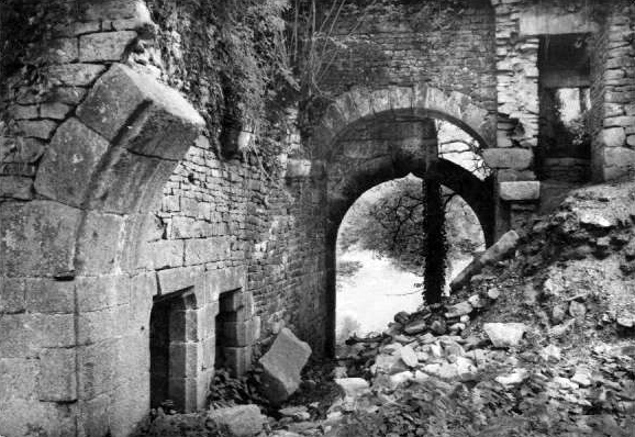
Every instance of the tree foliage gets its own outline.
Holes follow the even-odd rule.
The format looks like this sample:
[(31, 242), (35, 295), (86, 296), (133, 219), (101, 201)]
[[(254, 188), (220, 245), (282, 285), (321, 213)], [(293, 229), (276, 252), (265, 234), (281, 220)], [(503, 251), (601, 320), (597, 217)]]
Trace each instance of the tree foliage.
[[(340, 250), (349, 250), (355, 246), (367, 250), (375, 251), (381, 256), (392, 259), (405, 269), (421, 274), (425, 262), (426, 250), (425, 246), (424, 199), (421, 180), (413, 176), (386, 183), (372, 190), (368, 194), (359, 199), (349, 212), (340, 232), (338, 242)], [(449, 259), (469, 255), (480, 247), (482, 238), (477, 220), (465, 202), (448, 189), (442, 189), (443, 209), (448, 216), (445, 227), (448, 241)]]

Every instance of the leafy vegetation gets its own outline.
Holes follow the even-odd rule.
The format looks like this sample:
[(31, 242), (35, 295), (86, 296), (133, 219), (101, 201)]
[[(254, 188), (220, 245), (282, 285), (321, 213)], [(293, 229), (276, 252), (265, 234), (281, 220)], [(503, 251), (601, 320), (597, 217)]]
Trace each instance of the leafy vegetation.
[[(420, 274), (425, 263), (425, 258), (423, 189), (421, 179), (409, 177), (390, 182), (377, 188), (374, 195), (361, 199), (352, 207), (342, 228), (338, 242), (340, 249), (347, 250), (356, 245), (361, 248), (378, 252), (382, 256), (391, 258), (404, 269)], [(443, 207), (446, 213), (450, 212), (446, 227), (449, 253), (450, 258), (469, 255), (480, 246), (479, 236), (473, 234), (478, 230), (478, 224), (472, 215), (463, 213), (467, 206), (448, 190), (443, 191)], [(472, 220), (467, 225), (464, 220)]]

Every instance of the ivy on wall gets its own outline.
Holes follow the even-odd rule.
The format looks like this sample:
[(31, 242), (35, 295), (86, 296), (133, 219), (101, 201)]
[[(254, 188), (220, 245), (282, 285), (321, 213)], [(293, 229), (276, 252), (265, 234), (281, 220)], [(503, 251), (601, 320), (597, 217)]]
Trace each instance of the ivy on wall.
[(157, 43), (166, 82), (185, 93), (207, 121), (210, 137), (218, 149), (222, 150), (221, 143), (234, 133), (247, 132), (260, 144), (249, 144), (247, 148), (262, 153), (277, 154), (275, 142), (266, 134), (282, 120), (282, 116), (297, 87), (289, 66), (284, 41), (285, 22), (282, 15), (288, 8), (287, 0), (237, 0), (220, 2), (204, 0), (150, 0), (148, 4), (154, 21), (158, 26)]

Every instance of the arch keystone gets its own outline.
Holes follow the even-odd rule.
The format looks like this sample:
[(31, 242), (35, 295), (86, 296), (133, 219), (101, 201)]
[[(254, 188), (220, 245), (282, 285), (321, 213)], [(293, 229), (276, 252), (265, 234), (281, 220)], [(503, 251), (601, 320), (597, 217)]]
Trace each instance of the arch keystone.
[(87, 125), (111, 141), (121, 138), (126, 148), (138, 154), (153, 156), (176, 160), (181, 158), (204, 124), (204, 120), (179, 92), (159, 83), (150, 75), (138, 72), (121, 64), (116, 64), (98, 80), (85, 101), (78, 109), (78, 117)]

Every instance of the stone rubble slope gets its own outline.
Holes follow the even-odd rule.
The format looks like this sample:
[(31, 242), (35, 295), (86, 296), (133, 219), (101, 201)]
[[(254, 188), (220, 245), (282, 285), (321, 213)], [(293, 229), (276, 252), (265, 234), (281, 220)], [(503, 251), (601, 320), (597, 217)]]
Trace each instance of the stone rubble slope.
[[(466, 395), (479, 418), (465, 417), (444, 435), (476, 435), (475, 430), (481, 430), (484, 435), (529, 435), (552, 436), (635, 436), (635, 183), (625, 183), (586, 188), (572, 193), (556, 212), (548, 217), (536, 219), (530, 228), (506, 236), (499, 245), (505, 249), (492, 251), (469, 267), (463, 284), (445, 304), (426, 307), (413, 314), (399, 313), (382, 336), (368, 339), (351, 339), (341, 359), (336, 381), (347, 394), (332, 406), (325, 420), (320, 422), (283, 424), (285, 429), (272, 435), (289, 437), (303, 435), (424, 435), (411, 431), (418, 427), (434, 433), (447, 412), (412, 408), (412, 397), (435, 398), (431, 393), (442, 393), (438, 401)], [(395, 418), (413, 419), (410, 428)], [(458, 410), (466, 405), (455, 402), (452, 406)], [(472, 405), (475, 396), (485, 403)]]
[[(318, 383), (305, 375), (299, 393), (272, 411), (266, 425), (250, 429), (253, 436), (297, 437), (302, 436), (418, 436), (422, 435), (467, 436), (582, 436), (633, 437), (635, 431), (635, 224), (635, 183), (586, 188), (572, 193), (555, 213), (503, 238), (504, 250), (489, 251), (479, 266), (445, 303), (423, 307), (414, 313), (399, 312), (381, 335), (368, 338), (351, 338), (341, 352), (333, 371)], [(330, 383), (339, 388), (328, 401), (310, 397)], [(258, 410), (251, 407), (249, 423), (260, 423)], [(232, 410), (211, 412), (210, 416), (234, 417)], [(207, 429), (218, 429), (219, 422), (206, 417)], [(227, 424), (221, 424), (224, 430), (233, 429)]]

